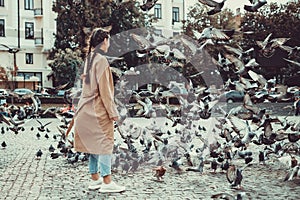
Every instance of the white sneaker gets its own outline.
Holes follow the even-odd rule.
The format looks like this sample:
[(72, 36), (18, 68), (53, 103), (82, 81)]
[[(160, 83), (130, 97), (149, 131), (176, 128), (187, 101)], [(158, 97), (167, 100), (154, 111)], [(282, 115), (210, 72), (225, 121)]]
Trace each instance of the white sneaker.
[(125, 187), (123, 186), (118, 185), (114, 182), (112, 181), (108, 184), (103, 183), (100, 189), (98, 190), (102, 193), (107, 193), (120, 192), (125, 191)]
[(96, 190), (100, 188), (102, 184), (102, 180), (98, 179), (99, 180), (94, 181), (96, 180), (92, 180), (89, 185), (88, 188), (90, 190)]

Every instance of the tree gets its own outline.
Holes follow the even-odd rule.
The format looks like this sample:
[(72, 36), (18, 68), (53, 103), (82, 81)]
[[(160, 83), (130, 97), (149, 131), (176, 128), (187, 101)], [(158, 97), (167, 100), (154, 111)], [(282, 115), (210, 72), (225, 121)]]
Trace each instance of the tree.
[(214, 15), (207, 15), (207, 11), (208, 11), (207, 7), (201, 5), (201, 4), (197, 3), (190, 11), (187, 15), (187, 21), (183, 21), (183, 30), (186, 35), (192, 37), (194, 37), (192, 30), (195, 30), (199, 32), (202, 32), (204, 28), (211, 27), (211, 26), (215, 28), (227, 30), (234, 29), (236, 29), (236, 22), (234, 14), (230, 9), (223, 9), (221, 12)]
[(292, 65), (286, 62), (283, 58), (288, 58), (296, 61), (300, 60), (299, 54), (288, 55), (288, 53), (278, 48), (275, 49), (274, 53), (266, 57), (261, 55), (255, 41), (262, 41), (270, 34), (272, 34), (270, 40), (277, 38), (289, 38), (289, 40), (284, 44), (293, 47), (300, 45), (299, 31), (300, 33), (300, 8), (299, 10), (300, 2), (298, 1), (296, 2), (289, 2), (285, 4), (279, 5), (275, 3), (268, 4), (262, 8), (260, 12), (256, 13), (247, 13), (243, 16), (241, 24), (241, 31), (254, 31), (254, 34), (250, 35), (244, 35), (242, 46), (246, 49), (253, 47), (256, 49), (256, 57), (262, 66), (261, 69), (262, 74), (267, 78), (272, 78), (275, 76), (280, 83), (284, 83), (285, 77), (290, 77), (295, 75), (299, 72), (299, 68)]
[[(54, 59), (54, 63), (58, 64), (59, 69), (55, 69), (57, 68), (55, 64), (51, 65), (57, 83), (61, 83), (70, 79), (69, 73), (63, 74), (56, 74), (64, 71), (68, 71), (71, 67), (65, 63), (70, 63), (70, 60), (66, 61), (61, 60), (71, 51), (75, 51), (78, 57), (70, 56), (73, 58), (80, 59), (72, 61), (75, 63), (79, 62), (85, 57), (86, 51), (86, 42), (92, 30), (97, 27), (104, 27), (112, 24), (112, 29), (111, 34), (113, 35), (128, 30), (145, 26), (144, 25), (145, 21), (144, 13), (140, 11), (135, 0), (133, 1), (128, 1), (124, 2), (120, 1), (104, 0), (100, 1), (96, 0), (59, 0), (53, 5), (53, 9), (57, 14), (57, 32), (55, 36), (56, 38), (54, 46), (49, 55), (50, 60)], [(123, 41), (120, 47), (125, 48), (127, 44), (125, 36), (121, 36), (117, 42)], [(112, 49), (110, 53), (117, 53), (112, 51), (120, 49), (113, 40), (111, 43)], [(64, 61), (60, 65), (59, 61)], [(62, 67), (67, 67), (63, 71)], [(64, 55), (59, 56), (60, 52)], [(71, 65), (74, 66), (81, 66), (79, 65)]]
[[(187, 21), (183, 21), (183, 28), (184, 34), (194, 39), (195, 42), (197, 39), (193, 32), (194, 31), (198, 31), (200, 34), (205, 28), (212, 27), (223, 30), (233, 30), (238, 32), (239, 23), (236, 19), (236, 17), (233, 12), (229, 9), (223, 9), (221, 12), (214, 15), (207, 15), (208, 8), (198, 3), (191, 9), (187, 16)], [(192, 79), (194, 86), (198, 85), (202, 85), (209, 84), (204, 82), (203, 77), (207, 77), (210, 76), (212, 80), (217, 76), (212, 76), (210, 75), (216, 73), (214, 69), (216, 69), (211, 67), (211, 57), (217, 58), (218, 53), (223, 51), (223, 47), (224, 43), (219, 43), (216, 41), (214, 45), (206, 45), (205, 50), (209, 53), (201, 55), (199, 53), (196, 57), (192, 58), (194, 63), (203, 63), (200, 68), (205, 72), (200, 76), (198, 76)], [(184, 75), (187, 76), (191, 74), (195, 74), (200, 71), (192, 68), (196, 67), (188, 62), (184, 67)], [(233, 40), (227, 42), (231, 44), (237, 42), (241, 39), (234, 34)], [(222, 79), (227, 79), (227, 74), (223, 73), (220, 69)], [(217, 83), (218, 81), (214, 80), (213, 82)]]
[(4, 84), (8, 84), (8, 73), (4, 67), (0, 66), (0, 81), (4, 83)]
[(272, 32), (272, 38), (286, 37), (291, 39), (286, 43), (291, 46), (295, 46), (300, 44), (300, 39), (298, 35), (300, 31), (300, 11), (299, 7), (300, 5), (300, 1), (296, 2), (287, 2), (289, 3), (279, 5), (276, 3), (267, 4), (267, 5), (261, 8), (261, 12), (253, 13), (247, 13), (243, 16), (241, 24), (241, 31), (254, 31), (254, 34), (250, 35), (245, 35), (244, 38), (243, 45), (250, 47), (254, 45), (256, 40), (262, 40), (268, 35)]
[(64, 50), (60, 49), (54, 56), (54, 60), (48, 65), (51, 67), (54, 74), (54, 79), (55, 81), (54, 86), (64, 85), (62, 84), (70, 83), (69, 87), (72, 87), (77, 75), (77, 72), (80, 66), (82, 65), (83, 61), (81, 57), (80, 58), (81, 53), (78, 49), (74, 51), (68, 48)]

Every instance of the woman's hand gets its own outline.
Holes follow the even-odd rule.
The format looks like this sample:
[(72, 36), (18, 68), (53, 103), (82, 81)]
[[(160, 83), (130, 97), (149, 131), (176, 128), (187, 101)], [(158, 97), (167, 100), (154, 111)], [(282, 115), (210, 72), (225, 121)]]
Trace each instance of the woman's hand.
[(118, 121), (118, 117), (112, 117), (111, 120), (116, 121)]

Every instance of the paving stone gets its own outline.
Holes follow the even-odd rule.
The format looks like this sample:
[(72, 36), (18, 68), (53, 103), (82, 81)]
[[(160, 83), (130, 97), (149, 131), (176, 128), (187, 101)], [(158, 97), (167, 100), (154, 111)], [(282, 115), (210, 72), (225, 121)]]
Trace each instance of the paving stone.
[[(117, 194), (102, 194), (97, 191), (90, 191), (86, 189), (89, 179), (87, 163), (79, 163), (72, 165), (66, 163), (64, 158), (52, 160), (48, 151), (49, 145), (58, 143), (56, 141), (43, 139), (37, 140), (34, 133), (24, 131), (19, 135), (5, 135), (5, 140), (10, 144), (14, 144), (0, 151), (0, 199), (18, 199), (39, 200), (62, 199), (66, 200), (81, 199), (119, 199), (123, 200), (142, 199), (209, 199), (212, 194), (223, 192), (227, 192), (231, 194), (237, 194), (238, 191), (231, 189), (226, 179), (225, 174), (218, 173), (214, 174), (209, 173), (209, 163), (204, 168), (206, 172), (202, 175), (195, 173), (184, 172), (183, 174), (176, 174), (172, 168), (168, 168), (163, 183), (156, 182), (153, 176), (152, 166), (144, 166), (135, 174), (124, 175), (118, 172), (114, 173), (114, 179), (118, 183), (126, 186), (127, 190), (123, 193)], [(300, 180), (288, 182), (281, 181), (285, 175), (286, 169), (279, 166), (277, 161), (269, 162), (267, 166), (254, 165), (244, 171), (244, 177), (243, 181), (244, 191), (247, 195), (245, 199), (298, 199), (300, 192), (299, 184)], [(44, 153), (40, 160), (34, 160), (35, 152), (40, 148)], [(36, 123), (34, 120), (24, 125), (25, 129)], [(51, 130), (55, 130), (58, 122), (50, 124)], [(48, 119), (40, 119), (43, 121), (48, 121)], [(54, 122), (56, 119), (50, 119)]]

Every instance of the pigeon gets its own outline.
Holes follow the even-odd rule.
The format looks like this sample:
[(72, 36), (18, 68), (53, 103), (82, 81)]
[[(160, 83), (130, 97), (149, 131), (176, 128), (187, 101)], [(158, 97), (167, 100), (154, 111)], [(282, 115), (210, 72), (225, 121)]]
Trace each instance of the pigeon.
[(40, 148), (36, 153), (36, 159), (39, 159), (37, 160), (41, 159), (41, 157), (43, 153)]
[(144, 0), (144, 4), (139, 7), (144, 11), (148, 11), (153, 8), (156, 3), (158, 0), (146, 0), (146, 3)]
[(49, 152), (54, 152), (55, 150), (55, 149), (52, 144), (51, 144), (49, 148)]
[(65, 155), (62, 153), (54, 153), (54, 152), (50, 154), (50, 157), (53, 159), (55, 159), (60, 158), (58, 157)]
[(290, 169), (290, 170), (286, 175), (284, 179), (284, 181), (290, 181), (294, 179), (295, 177), (300, 176), (300, 170), (299, 172), (300, 166), (296, 166)]
[(212, 7), (214, 8), (206, 13), (209, 15), (213, 15), (217, 13), (221, 12), (222, 9), (224, 5), (224, 2), (227, 0), (223, 0), (219, 2), (217, 2), (213, 0), (199, 0), (199, 2), (210, 7)]
[(283, 59), (294, 65), (298, 67), (300, 67), (300, 63), (295, 61), (284, 58)]
[(157, 181), (161, 181), (161, 180), (165, 174), (166, 170), (167, 169), (162, 166), (159, 166), (152, 169), (155, 171), (154, 177), (158, 178), (157, 179)]
[(176, 159), (175, 158), (169, 166), (170, 167), (171, 167), (177, 171), (177, 173), (181, 173), (182, 171), (183, 170), (179, 167), (182, 165), (182, 160), (179, 158)]
[(37, 119), (37, 121), (40, 125), (38, 128), (39, 131), (42, 132), (46, 131), (45, 127), (51, 123), (52, 122), (45, 123), (47, 124), (42, 124), (42, 122)]
[(88, 160), (89, 158), (89, 154), (85, 153), (81, 154), (80, 154), (78, 158), (79, 161), (83, 162)]
[(206, 27), (208, 28), (204, 28), (200, 34), (198, 31), (193, 30), (193, 33), (198, 41), (201, 41), (205, 39), (210, 39), (214, 40), (223, 41), (221, 40), (228, 41), (230, 39), (222, 30), (212, 27)]
[(0, 117), (0, 123), (4, 122), (5, 123), (8, 125), (10, 125), (10, 121), (7, 119), (6, 118), (1, 112)]
[(7, 145), (5, 141), (4, 140), (1, 144), (1, 146), (4, 150), (7, 146)]
[(222, 192), (224, 193), (221, 193), (215, 194), (210, 197), (213, 199), (218, 199), (233, 200), (242, 200), (242, 197), (245, 196), (245, 193), (239, 193), (235, 196), (228, 193)]
[(211, 168), (213, 171), (213, 173), (217, 173), (216, 172), (218, 164), (216, 160), (217, 159), (213, 159), (211, 162)]
[(259, 151), (259, 163), (265, 165), (266, 155), (265, 151)]
[(40, 139), (41, 136), (39, 132), (36, 134), (37, 139)]
[(67, 120), (66, 117), (61, 115), (57, 113), (55, 113), (56, 118), (58, 118), (60, 122), (64, 123), (63, 124), (58, 126), (61, 128), (67, 129), (68, 128), (68, 124), (71, 122)]
[(252, 5), (244, 5), (244, 9), (249, 12), (257, 12), (259, 8), (260, 8), (266, 4), (268, 2), (265, 0), (248, 0), (250, 1)]
[(203, 173), (204, 166), (204, 162), (203, 157), (200, 157), (199, 160), (200, 161), (198, 167), (196, 168), (187, 168), (186, 171), (191, 171)]
[(7, 128), (10, 128), (8, 129), (14, 132), (15, 134), (19, 134), (17, 133), (21, 130), (23, 131), (25, 129), (22, 129), (23, 128), (19, 126), (22, 124), (24, 124), (24, 121), (15, 121), (15, 120), (11, 118), (9, 121), (13, 126)]
[(243, 173), (243, 169), (239, 168), (238, 169), (235, 165), (231, 165), (233, 166), (230, 166), (228, 170), (227, 169), (226, 177), (228, 181), (231, 185), (232, 187), (236, 187), (237, 189), (241, 189), (242, 187), (241, 188), (241, 183), (243, 178), (242, 171)]
[(223, 171), (227, 171), (229, 169), (230, 165), (228, 161), (228, 159), (224, 162), (226, 163), (222, 163), (221, 166), (220, 166)]
[(261, 49), (265, 49), (269, 43), (270, 41), (269, 42), (271, 35), (272, 37), (272, 33), (271, 33), (263, 40), (265, 41), (256, 41), (256, 43)]
[(79, 155), (77, 152), (74, 156), (70, 157), (67, 158), (67, 162), (70, 164), (73, 164), (77, 162), (79, 157)]
[(291, 158), (291, 167), (293, 168), (298, 165), (298, 163), (297, 159), (293, 156)]

